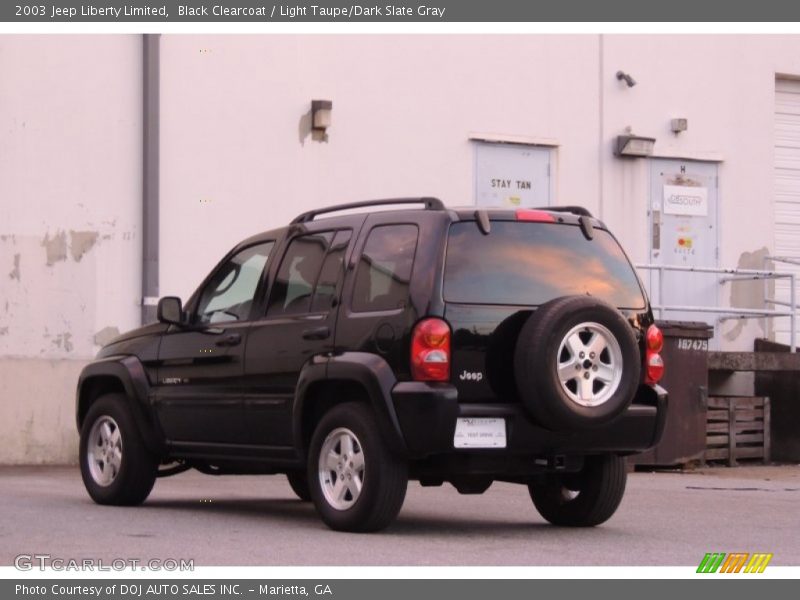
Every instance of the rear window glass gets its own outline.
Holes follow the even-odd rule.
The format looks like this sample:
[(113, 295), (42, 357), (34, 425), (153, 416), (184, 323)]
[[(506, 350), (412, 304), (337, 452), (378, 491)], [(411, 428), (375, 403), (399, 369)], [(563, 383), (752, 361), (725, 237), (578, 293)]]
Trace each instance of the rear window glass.
[(645, 302), (636, 274), (618, 244), (608, 232), (595, 228), (593, 240), (587, 240), (578, 226), (541, 223), (492, 221), (490, 235), (482, 234), (474, 222), (455, 223), (450, 228), (445, 272), (444, 295), (447, 302), (538, 306), (560, 296), (588, 294), (602, 299), (619, 308), (641, 309), (645, 307)]

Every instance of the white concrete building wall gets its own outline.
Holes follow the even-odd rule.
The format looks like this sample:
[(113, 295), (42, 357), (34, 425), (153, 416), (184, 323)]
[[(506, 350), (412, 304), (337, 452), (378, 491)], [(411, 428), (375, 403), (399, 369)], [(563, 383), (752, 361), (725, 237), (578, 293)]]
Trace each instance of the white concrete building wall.
[[(648, 262), (648, 205), (650, 189), (648, 161), (616, 158), (612, 153), (614, 138), (630, 128), (635, 134), (656, 137), (656, 156), (719, 161), (720, 266), (761, 267), (753, 263), (772, 248), (773, 101), (775, 74), (800, 74), (800, 36), (732, 36), (627, 35), (551, 36), (165, 36), (162, 45), (162, 292), (188, 296), (209, 268), (234, 242), (256, 231), (283, 224), (295, 214), (314, 206), (374, 197), (436, 195), (452, 206), (473, 202), (474, 149), (469, 137), (476, 132), (526, 137), (555, 144), (555, 204), (583, 204), (606, 220), (637, 262)], [(719, 330), (722, 349), (751, 349), (753, 337), (768, 332), (763, 321), (728, 322)], [(313, 98), (333, 100), (333, 123), (327, 143), (310, 140), (306, 113)], [(740, 302), (758, 288), (720, 287), (720, 304)], [(676, 136), (668, 128), (672, 117), (688, 118), (689, 130)], [(639, 84), (630, 89), (615, 78), (618, 69), (631, 73)], [(197, 258), (186, 260), (189, 246)]]
[(141, 277), (141, 36), (24, 36), (0, 35), (0, 441), (0, 463), (57, 463), (74, 460), (78, 452), (74, 415), (75, 390), (79, 371), (111, 335), (139, 325)]
[[(234, 244), (249, 234), (285, 224), (300, 212), (317, 206), (378, 197), (436, 195), (452, 206), (473, 203), (473, 149), (468, 137), (473, 132), (530, 135), (557, 141), (558, 197), (595, 205), (597, 201), (599, 124), (597, 36), (280, 36), (162, 36), (161, 145), (161, 293), (188, 296), (211, 266)], [(332, 123), (328, 142), (311, 141), (307, 113), (314, 98), (333, 100)]]

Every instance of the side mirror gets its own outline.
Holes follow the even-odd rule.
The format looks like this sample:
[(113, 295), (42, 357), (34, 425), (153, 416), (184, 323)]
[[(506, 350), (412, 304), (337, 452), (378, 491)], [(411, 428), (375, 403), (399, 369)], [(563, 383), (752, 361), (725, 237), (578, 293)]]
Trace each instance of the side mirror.
[(160, 299), (157, 306), (157, 317), (159, 322), (178, 325), (185, 324), (182, 307), (182, 302), (180, 298), (172, 296), (168, 296)]

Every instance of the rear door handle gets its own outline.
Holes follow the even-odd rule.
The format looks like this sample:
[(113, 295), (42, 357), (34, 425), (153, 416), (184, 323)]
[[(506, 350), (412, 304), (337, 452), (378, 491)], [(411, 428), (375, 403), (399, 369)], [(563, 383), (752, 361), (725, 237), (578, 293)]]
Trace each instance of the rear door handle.
[(221, 339), (216, 342), (216, 346), (235, 346), (241, 343), (241, 335), (237, 333), (233, 333), (225, 336)]
[(327, 339), (330, 335), (330, 330), (328, 326), (322, 326), (304, 330), (302, 333), (302, 338), (306, 340), (322, 340)]

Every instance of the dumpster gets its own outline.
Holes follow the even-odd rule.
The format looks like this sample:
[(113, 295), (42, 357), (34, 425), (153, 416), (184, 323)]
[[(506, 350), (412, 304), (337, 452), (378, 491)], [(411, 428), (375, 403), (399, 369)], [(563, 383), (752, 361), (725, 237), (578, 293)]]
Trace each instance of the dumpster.
[(661, 441), (656, 447), (642, 454), (631, 457), (631, 463), (637, 465), (662, 466), (674, 466), (702, 460), (706, 445), (706, 410), (708, 386), (708, 359), (709, 341), (713, 335), (713, 328), (705, 322), (671, 321), (656, 321), (664, 336), (664, 347), (662, 354), (665, 365), (665, 372), (660, 384), (668, 391), (669, 397), (666, 423)]

